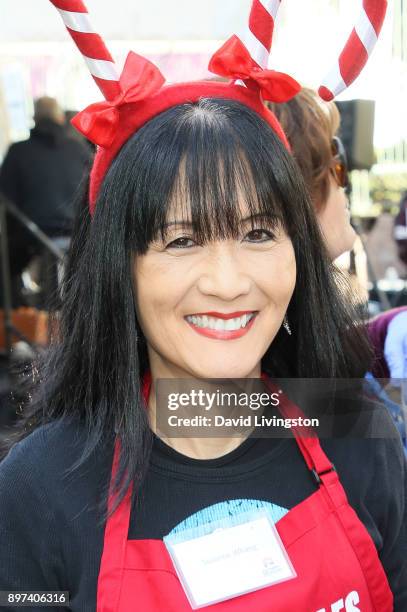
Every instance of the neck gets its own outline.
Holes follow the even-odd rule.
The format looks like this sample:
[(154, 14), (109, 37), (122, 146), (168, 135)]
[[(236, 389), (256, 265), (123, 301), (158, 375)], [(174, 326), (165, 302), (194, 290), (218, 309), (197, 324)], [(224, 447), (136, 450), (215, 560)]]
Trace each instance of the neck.
[[(158, 379), (195, 379), (197, 382), (197, 388), (201, 389), (206, 386), (211, 387), (210, 381), (199, 380), (191, 374), (176, 367), (171, 367), (164, 364), (151, 363), (151, 385), (148, 402), (148, 407), (150, 426), (152, 430), (163, 442), (180, 453), (191, 458), (204, 460), (217, 458), (225, 455), (237, 448), (244, 441), (245, 437), (175, 437), (170, 437), (157, 430), (157, 424), (156, 383)], [(261, 374), (261, 366), (260, 363), (244, 378), (260, 378)], [(188, 407), (184, 408), (183, 416), (188, 416)]]

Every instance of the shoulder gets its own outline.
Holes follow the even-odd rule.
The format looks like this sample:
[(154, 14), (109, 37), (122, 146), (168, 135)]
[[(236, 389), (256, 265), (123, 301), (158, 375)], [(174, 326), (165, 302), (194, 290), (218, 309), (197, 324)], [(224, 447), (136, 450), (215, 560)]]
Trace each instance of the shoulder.
[(16, 142), (11, 144), (6, 154), (6, 158), (15, 159), (17, 158), (29, 149), (30, 149), (32, 142), (30, 138), (25, 140)]
[(14, 444), (0, 465), (25, 462), (31, 459), (38, 459), (40, 464), (45, 462), (48, 453), (64, 454), (66, 447), (74, 444), (79, 438), (83, 437), (84, 431), (83, 427), (79, 422), (72, 420), (57, 420), (38, 427), (28, 435), (18, 442)]
[(321, 445), (330, 460), (335, 466), (348, 497), (349, 501), (363, 519), (377, 528), (381, 525), (390, 526), (396, 532), (400, 529), (405, 519), (405, 505), (407, 481), (407, 464), (400, 436), (387, 409), (373, 402), (366, 402), (361, 419), (366, 421), (360, 429), (356, 429), (344, 438), (321, 439)]
[[(45, 488), (51, 488), (61, 483), (71, 472), (73, 467), (77, 462), (81, 462), (81, 458), (86, 447), (87, 437), (85, 425), (75, 419), (63, 419), (42, 425), (13, 446), (0, 464), (0, 485), (15, 482), (16, 478), (32, 487), (41, 486)], [(93, 469), (97, 471), (97, 466), (93, 464)], [(104, 459), (99, 453), (99, 459)]]
[(354, 472), (365, 471), (369, 469), (384, 469), (387, 464), (391, 463), (393, 467), (397, 467), (402, 477), (406, 466), (406, 460), (400, 435), (396, 427), (388, 408), (378, 400), (374, 401), (368, 398), (364, 398), (359, 401), (349, 401), (347, 414), (342, 413), (338, 418), (338, 423), (344, 427), (338, 427), (339, 435), (333, 434), (330, 439), (322, 439), (321, 443), (326, 452), (336, 455), (338, 461), (344, 463)]
[[(33, 542), (36, 536), (29, 533), (34, 523), (36, 533), (48, 539), (47, 529), (55, 535), (55, 526), (56, 506), (58, 502), (63, 470), (62, 466), (66, 463), (64, 455), (68, 439), (73, 440), (74, 436), (71, 427), (61, 423), (57, 422), (39, 427), (25, 438), (13, 446), (0, 464), (0, 523), (2, 528), (3, 538), (11, 538), (13, 542), (17, 539), (31, 538)], [(15, 530), (18, 525), (18, 534)]]
[(35, 152), (35, 147), (31, 138), (29, 139), (11, 144), (4, 158), (1, 168), (1, 173), (4, 177), (6, 173), (10, 174), (14, 171), (25, 171), (28, 162), (30, 162)]
[(27, 140), (23, 140), (16, 142), (12, 143), (9, 147), (7, 154), (13, 154), (20, 151), (25, 149), (30, 143), (30, 139), (25, 139)]
[(378, 315), (372, 319), (368, 323), (368, 327), (369, 333), (376, 333), (376, 329), (377, 330), (382, 333), (386, 333), (389, 326), (392, 321), (399, 315), (407, 312), (407, 306), (401, 306), (403, 307), (394, 308), (387, 311)]
[[(95, 451), (88, 453), (86, 428), (79, 423), (62, 421), (56, 421), (38, 428), (14, 446), (0, 464), (0, 525), (19, 524), (19, 531), (26, 533), (34, 522), (46, 533), (46, 525), (53, 526), (55, 533), (64, 525), (69, 524), (71, 534), (73, 529), (81, 530), (84, 523), (93, 529), (97, 517), (97, 509), (109, 480), (114, 446), (106, 443), (102, 446), (97, 446)], [(8, 531), (14, 531), (11, 525)]]
[(11, 144), (6, 153), (3, 161), (2, 168), (3, 173), (5, 168), (9, 168), (11, 165), (16, 163), (24, 152), (26, 150), (28, 141), (22, 141)]

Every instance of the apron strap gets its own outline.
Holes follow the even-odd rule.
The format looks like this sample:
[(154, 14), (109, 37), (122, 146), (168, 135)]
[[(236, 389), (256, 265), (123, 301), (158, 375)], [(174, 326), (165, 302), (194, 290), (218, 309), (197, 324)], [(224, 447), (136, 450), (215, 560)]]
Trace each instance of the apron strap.
[[(104, 544), (99, 574), (97, 599), (98, 605), (98, 612), (111, 612), (116, 609), (119, 603), (120, 589), (125, 562), (125, 555), (130, 519), (132, 491), (133, 487), (131, 482), (124, 497), (114, 512), (108, 519), (105, 527)], [(116, 436), (115, 441), (108, 502), (108, 511), (112, 508), (115, 498), (112, 492), (113, 484), (119, 467), (120, 449), (120, 438)]]
[[(108, 519), (105, 531), (105, 545), (108, 537), (109, 546), (111, 553), (105, 561), (105, 564), (122, 567), (125, 553), (125, 546), (127, 539), (129, 527), (131, 510), (131, 502), (133, 489), (133, 485), (131, 482), (125, 496), (113, 514)], [(108, 503), (108, 509), (111, 510), (114, 502), (114, 497), (112, 493), (113, 485), (119, 466), (120, 453), (121, 447), (120, 439), (117, 434), (115, 438), (113, 460), (111, 474)], [(147, 405), (152, 381), (151, 374), (148, 370), (144, 375), (142, 381), (142, 394)], [(109, 545), (113, 540), (114, 546)]]
[[(332, 496), (335, 505), (343, 502), (344, 491), (340, 484), (336, 469), (323, 450), (321, 446), (316, 431), (311, 427), (303, 426), (291, 427), (297, 443), (302, 455), (315, 480), (318, 485), (325, 484), (332, 490), (332, 486), (337, 483), (341, 490), (341, 494)], [(284, 394), (280, 394), (280, 401), (278, 407), (284, 417), (292, 419), (305, 418), (304, 412)], [(267, 388), (274, 393), (279, 390), (266, 374), (262, 373), (262, 378)]]

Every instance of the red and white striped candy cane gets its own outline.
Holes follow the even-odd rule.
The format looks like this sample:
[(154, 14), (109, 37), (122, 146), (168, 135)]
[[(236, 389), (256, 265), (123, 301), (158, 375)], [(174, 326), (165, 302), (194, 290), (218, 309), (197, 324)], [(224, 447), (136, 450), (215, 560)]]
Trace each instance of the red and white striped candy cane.
[(250, 53), (251, 57), (263, 68), (267, 68), (269, 59), (276, 15), (280, 6), (281, 0), (253, 0), (248, 26), (239, 37)]
[(68, 31), (82, 55), (96, 83), (100, 89), (106, 100), (112, 100), (120, 93), (119, 78), (118, 71), (112, 57), (100, 35), (95, 32), (90, 22), (87, 10), (82, 0), (50, 0), (53, 5), (57, 8)]
[(337, 95), (346, 89), (358, 76), (364, 67), (377, 41), (382, 27), (386, 12), (387, 6), (387, 0), (363, 0), (363, 6), (357, 22), (340, 55), (338, 60), (333, 68), (325, 77), (319, 89), (319, 94), (323, 99), (328, 101), (333, 99)]

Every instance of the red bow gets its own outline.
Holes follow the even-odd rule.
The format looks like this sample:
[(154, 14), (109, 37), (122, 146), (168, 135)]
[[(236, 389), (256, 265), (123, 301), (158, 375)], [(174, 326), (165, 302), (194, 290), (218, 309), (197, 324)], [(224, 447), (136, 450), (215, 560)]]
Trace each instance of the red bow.
[(165, 80), (159, 69), (147, 59), (130, 51), (127, 57), (119, 82), (121, 93), (111, 101), (104, 101), (92, 104), (75, 116), (71, 123), (92, 142), (106, 148), (110, 147), (116, 134), (119, 121), (119, 106), (143, 100), (151, 96), (161, 88)]
[(275, 102), (283, 102), (287, 101), (293, 97), (300, 91), (301, 87), (298, 82), (288, 75), (280, 72), (261, 68), (254, 60), (245, 46), (235, 34), (214, 54), (209, 64), (209, 70), (215, 74), (228, 78), (244, 80), (249, 87), (253, 85), (258, 87), (262, 95), (263, 99)]

